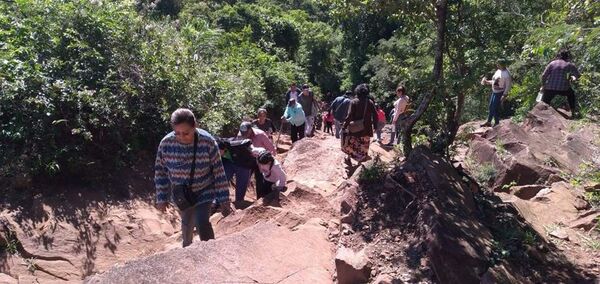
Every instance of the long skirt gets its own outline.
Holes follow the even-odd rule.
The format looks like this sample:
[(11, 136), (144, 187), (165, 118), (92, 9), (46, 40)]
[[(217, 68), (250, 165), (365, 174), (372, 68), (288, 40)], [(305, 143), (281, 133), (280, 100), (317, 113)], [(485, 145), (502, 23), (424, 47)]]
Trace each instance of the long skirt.
[(370, 144), (370, 137), (366, 136), (354, 136), (345, 134), (342, 138), (342, 151), (347, 154), (352, 158), (360, 162), (365, 161), (368, 156), (368, 152)]

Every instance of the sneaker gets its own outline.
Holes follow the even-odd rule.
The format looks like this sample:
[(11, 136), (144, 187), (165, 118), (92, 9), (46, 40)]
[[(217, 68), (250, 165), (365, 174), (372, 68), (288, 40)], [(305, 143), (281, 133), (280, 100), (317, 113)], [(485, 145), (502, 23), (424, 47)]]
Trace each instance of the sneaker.
[(480, 125), (480, 127), (490, 127), (493, 125), (489, 122), (487, 122), (485, 123)]

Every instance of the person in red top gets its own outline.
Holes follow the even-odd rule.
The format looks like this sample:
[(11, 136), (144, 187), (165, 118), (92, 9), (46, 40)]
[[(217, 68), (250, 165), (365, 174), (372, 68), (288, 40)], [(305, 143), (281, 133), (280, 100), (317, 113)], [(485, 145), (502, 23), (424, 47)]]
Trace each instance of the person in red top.
[(376, 138), (375, 142), (382, 142), (381, 135), (382, 135), (382, 131), (386, 123), (386, 115), (382, 108), (379, 104), (376, 104), (376, 109), (378, 120), (378, 122), (376, 130), (376, 134), (377, 138)]
[(322, 116), (324, 127), (324, 132), (329, 133), (333, 135), (333, 131), (332, 127), (334, 122), (334, 117), (332, 112), (331, 110), (326, 112), (325, 111)]

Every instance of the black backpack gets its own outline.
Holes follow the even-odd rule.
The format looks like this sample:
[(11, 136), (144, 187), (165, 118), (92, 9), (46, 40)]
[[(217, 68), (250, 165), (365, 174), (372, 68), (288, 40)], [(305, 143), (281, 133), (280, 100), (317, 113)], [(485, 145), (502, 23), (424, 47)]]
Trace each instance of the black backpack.
[(256, 162), (256, 158), (252, 155), (251, 148), (252, 143), (250, 139), (244, 139), (242, 140), (234, 138), (220, 138), (218, 144), (223, 146), (230, 154), (234, 163), (239, 166), (250, 169), (255, 169), (257, 166)]

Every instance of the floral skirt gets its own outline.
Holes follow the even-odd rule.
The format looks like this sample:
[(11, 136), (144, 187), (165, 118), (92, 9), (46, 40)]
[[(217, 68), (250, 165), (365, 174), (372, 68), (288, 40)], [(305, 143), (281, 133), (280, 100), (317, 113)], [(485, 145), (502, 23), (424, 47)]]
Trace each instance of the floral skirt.
[(368, 156), (368, 152), (370, 144), (370, 137), (366, 136), (360, 136), (360, 137), (348, 135), (343, 135), (342, 140), (342, 151), (350, 156), (354, 159), (360, 162), (364, 161)]

